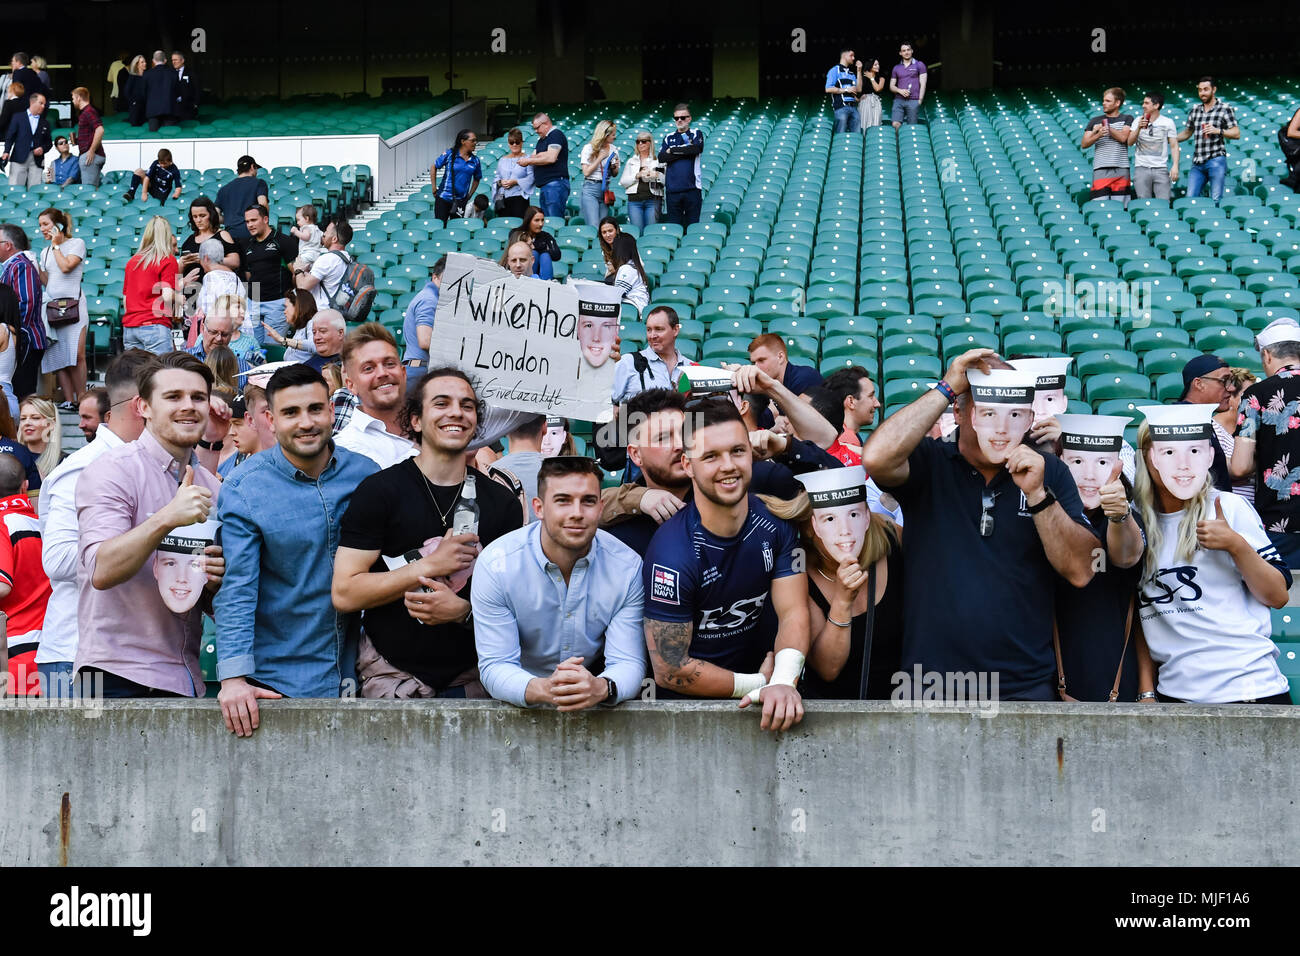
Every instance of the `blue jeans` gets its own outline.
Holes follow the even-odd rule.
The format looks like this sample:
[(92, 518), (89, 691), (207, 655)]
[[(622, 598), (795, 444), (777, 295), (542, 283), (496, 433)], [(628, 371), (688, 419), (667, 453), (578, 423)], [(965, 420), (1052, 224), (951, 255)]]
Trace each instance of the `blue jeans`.
[(834, 132), (858, 132), (860, 127), (860, 120), (857, 105), (840, 107), (834, 113)]
[(599, 182), (584, 180), (580, 196), (580, 211), (585, 224), (593, 226), (597, 226), (601, 219), (608, 214), (608, 209), (601, 200), (603, 191)]
[(630, 224), (641, 229), (650, 224), (657, 222), (659, 205), (658, 199), (648, 201), (628, 201), (628, 215)]
[(71, 699), (75, 696), (73, 692), (74, 664), (71, 660), (37, 664), (37, 670), (42, 679), (43, 693), (47, 699)]
[(702, 202), (702, 194), (700, 189), (693, 189), (670, 192), (666, 193), (666, 221), (685, 226), (699, 222)]
[(535, 266), (535, 271), (536, 277), (545, 280), (550, 280), (554, 278), (552, 258), (549, 253), (538, 253), (534, 252)]
[(567, 178), (559, 178), (548, 182), (537, 188), (536, 193), (539, 205), (548, 219), (554, 217), (563, 219), (565, 215), (565, 210), (570, 191), (570, 184)]
[(173, 342), (170, 327), (155, 323), (137, 327), (128, 327), (124, 329), (124, 349), (138, 348), (157, 354), (164, 354), (173, 351)]
[(264, 347), (266, 343), (266, 332), (262, 325), (262, 321), (268, 322), (279, 334), (288, 335), (288, 324), (285, 318), (285, 300), (282, 298), (271, 301), (260, 302), (250, 301), (249, 305), (255, 338), (259, 347)]
[(1190, 198), (1199, 196), (1208, 177), (1210, 188), (1210, 198), (1217, 203), (1221, 199), (1226, 175), (1226, 156), (1216, 156), (1201, 164), (1193, 164), (1189, 173), (1187, 194)]

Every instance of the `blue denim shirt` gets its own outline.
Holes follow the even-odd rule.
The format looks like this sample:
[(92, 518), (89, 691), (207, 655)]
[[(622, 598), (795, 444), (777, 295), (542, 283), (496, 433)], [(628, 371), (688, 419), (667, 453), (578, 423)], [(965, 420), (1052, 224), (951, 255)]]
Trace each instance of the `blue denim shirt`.
[(248, 458), (230, 476), (221, 489), (218, 507), (227, 573), (214, 600), (216, 615), (217, 678), (250, 677), (289, 697), (339, 697), (355, 689), (356, 641), (348, 639), (347, 618), (334, 610), (330, 591), (334, 556), (339, 543), (340, 521), (359, 482), (380, 469), (372, 460), (337, 447), (321, 477), (315, 480), (290, 465), (279, 445)]

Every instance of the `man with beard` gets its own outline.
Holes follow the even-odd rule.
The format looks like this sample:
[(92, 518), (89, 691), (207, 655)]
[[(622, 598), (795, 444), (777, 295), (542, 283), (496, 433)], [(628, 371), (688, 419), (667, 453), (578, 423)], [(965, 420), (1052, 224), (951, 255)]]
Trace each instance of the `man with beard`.
[[(991, 349), (975, 349), (958, 356), (938, 385), (884, 421), (864, 446), (863, 465), (883, 489), (894, 494), (907, 516), (907, 546), (910, 554), (926, 556), (905, 565), (903, 669), (967, 675), (996, 674), (1003, 699), (1052, 700), (1055, 696), (1052, 640), (1056, 575), (1081, 588), (1092, 579), (1092, 556), (1097, 544), (1066, 466), (1054, 457), (1045, 458), (1022, 442), (1031, 425), (1034, 376), (1008, 369)], [(950, 442), (925, 437), (950, 402), (956, 402), (957, 437)], [(957, 682), (944, 680), (944, 693)]]
[[(344, 515), (334, 569), (332, 595), (335, 608), (344, 613), (362, 611), (362, 634), (358, 665), (364, 697), (486, 697), (479, 681), (468, 585), (480, 547), (523, 525), (519, 500), (504, 486), (466, 465), (466, 453), (479, 421), (479, 403), (470, 379), (455, 368), (437, 368), (413, 384), (401, 417), (419, 452), (364, 480), (355, 492)], [(390, 371), (395, 381), (405, 382), (404, 370), (397, 361)]]
[(381, 468), (387, 468), (415, 455), (418, 450), (403, 426), (402, 413), (406, 391), (406, 376), (395, 340), (387, 328), (375, 322), (366, 322), (347, 334), (341, 351), (344, 385), (357, 398), (358, 406), (352, 409), (345, 424), (336, 430), (335, 439), (339, 446), (370, 458)]
[(223, 486), (219, 512), (229, 569), (217, 601), (217, 675), (222, 684), (219, 700), (227, 729), (239, 736), (249, 736), (259, 725), (259, 698), (352, 696), (355, 690), (356, 644), (343, 615), (336, 612), (330, 600), (329, 577), (322, 572), (332, 566), (341, 518), (357, 485), (379, 469), (370, 459), (336, 447), (331, 437), (332, 407), (327, 384), (319, 372), (299, 363), (277, 370), (265, 388), (276, 443), (235, 470)]
[(683, 467), (693, 486), (691, 502), (657, 531), (644, 558), (645, 636), (657, 684), (669, 696), (740, 699), (740, 707), (762, 703), (762, 729), (785, 730), (802, 720), (803, 704), (795, 687), (809, 648), (808, 592), (798, 534), (792, 526), (773, 517), (761, 501), (749, 491), (753, 457), (747, 430), (735, 406), (726, 399), (707, 398), (688, 406), (683, 432)]
[(152, 571), (152, 560), (162, 541), (176, 530), (208, 520), (218, 494), (221, 479), (200, 464), (194, 452), (209, 425), (212, 372), (194, 356), (180, 351), (156, 356), (139, 371), (137, 380), (145, 429), (136, 440), (110, 450), (82, 473), (76, 485), (77, 523), (80, 530), (80, 598), (78, 616), (81, 633), (75, 661), (77, 675), (91, 674), (106, 697), (202, 696), (204, 681), (199, 665), (202, 614), (222, 580), (225, 564), (219, 544), (205, 548), (207, 582), (202, 600), (183, 615), (165, 607)]

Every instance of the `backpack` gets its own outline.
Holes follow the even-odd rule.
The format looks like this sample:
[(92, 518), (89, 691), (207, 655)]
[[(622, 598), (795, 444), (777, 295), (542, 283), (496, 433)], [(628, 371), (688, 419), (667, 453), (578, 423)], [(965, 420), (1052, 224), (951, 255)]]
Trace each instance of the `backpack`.
[(350, 322), (363, 322), (371, 310), (376, 294), (375, 277), (371, 268), (353, 259), (341, 251), (335, 250), (331, 253), (338, 256), (345, 262), (345, 270), (335, 291), (328, 296), (329, 306), (339, 311)]

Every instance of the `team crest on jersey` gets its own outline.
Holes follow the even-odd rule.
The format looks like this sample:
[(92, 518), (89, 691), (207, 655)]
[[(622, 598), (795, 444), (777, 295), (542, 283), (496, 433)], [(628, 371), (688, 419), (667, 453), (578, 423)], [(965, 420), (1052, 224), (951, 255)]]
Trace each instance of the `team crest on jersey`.
[(680, 604), (678, 580), (678, 572), (655, 563), (652, 569), (652, 589), (651, 598), (663, 603)]
[(770, 542), (765, 541), (763, 547), (763, 555), (766, 572), (772, 572), (774, 564), (774, 554)]

